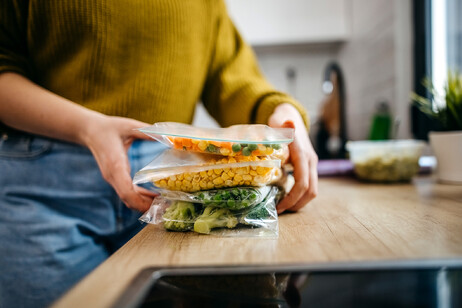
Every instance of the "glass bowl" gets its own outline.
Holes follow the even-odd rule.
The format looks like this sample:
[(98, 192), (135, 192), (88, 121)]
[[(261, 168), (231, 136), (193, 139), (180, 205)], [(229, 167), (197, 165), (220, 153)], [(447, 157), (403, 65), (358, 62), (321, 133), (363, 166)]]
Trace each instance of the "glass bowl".
[(419, 160), (424, 146), (424, 142), (415, 140), (389, 140), (385, 141), (351, 141), (347, 142), (346, 147), (350, 155), (350, 159), (353, 163), (356, 176), (362, 180), (376, 182), (395, 182), (410, 181), (413, 176), (419, 171)]

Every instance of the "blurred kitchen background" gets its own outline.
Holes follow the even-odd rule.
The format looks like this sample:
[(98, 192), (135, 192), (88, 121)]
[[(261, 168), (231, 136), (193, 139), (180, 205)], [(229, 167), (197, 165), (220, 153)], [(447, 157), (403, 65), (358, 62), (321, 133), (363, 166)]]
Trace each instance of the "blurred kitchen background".
[[(345, 139), (352, 140), (371, 139), (374, 135), (379, 138), (396, 138), (401, 139), (416, 138), (425, 139), (430, 125), (424, 117), (411, 107), (409, 98), (412, 91), (425, 95), (420, 83), (423, 76), (430, 76), (437, 87), (442, 85), (448, 68), (462, 68), (462, 1), (458, 0), (238, 0), (227, 0), (228, 11), (244, 38), (253, 46), (263, 73), (275, 87), (290, 94), (302, 103), (309, 112), (312, 124), (310, 133), (312, 141), (320, 152), (322, 147), (338, 151)], [(207, 114), (203, 107), (199, 104), (194, 123), (200, 126), (212, 126), (216, 124)], [(374, 122), (382, 115), (388, 116), (388, 122)]]

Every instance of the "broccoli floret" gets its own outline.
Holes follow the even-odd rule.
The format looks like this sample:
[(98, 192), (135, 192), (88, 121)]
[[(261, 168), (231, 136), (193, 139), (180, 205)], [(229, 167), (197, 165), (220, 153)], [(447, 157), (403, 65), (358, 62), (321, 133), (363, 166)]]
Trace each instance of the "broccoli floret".
[(270, 215), (267, 208), (266, 209), (266, 204), (262, 204), (264, 205), (257, 206), (253, 209), (246, 215), (245, 214), (245, 219), (250, 220), (263, 220), (269, 217)]
[(163, 216), (164, 220), (164, 228), (168, 230), (175, 231), (188, 231), (193, 229), (195, 219), (200, 215), (200, 207), (199, 207), (192, 203), (183, 201), (175, 201), (171, 206), (167, 208)]
[(210, 233), (211, 229), (218, 228), (222, 227), (233, 228), (237, 225), (238, 221), (236, 217), (232, 213), (229, 209), (222, 208), (210, 206), (206, 206), (204, 211), (197, 219), (194, 224), (194, 231), (199, 233), (208, 234)]
[(242, 216), (240, 218), (239, 223), (247, 225), (260, 226), (261, 222), (269, 219), (273, 219), (276, 214), (276, 210), (275, 205), (279, 202), (283, 195), (283, 191), (277, 187), (272, 187), (271, 191), (262, 202), (255, 206)]

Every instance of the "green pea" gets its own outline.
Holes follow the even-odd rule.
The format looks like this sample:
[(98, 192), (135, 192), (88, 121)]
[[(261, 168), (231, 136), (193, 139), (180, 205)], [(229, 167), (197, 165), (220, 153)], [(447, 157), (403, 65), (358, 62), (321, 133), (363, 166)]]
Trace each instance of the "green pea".
[(242, 143), (240, 144), (242, 148), (249, 146), (247, 145), (249, 144)]
[(248, 148), (252, 151), (259, 149), (258, 148), (257, 144), (249, 144)]
[(216, 194), (218, 195), (215, 195), (214, 200), (217, 201), (221, 201), (222, 200), (222, 196), (220, 194)]
[(242, 151), (242, 154), (245, 156), (250, 156), (252, 151), (247, 147), (244, 147)]
[(236, 202), (234, 200), (230, 199), (231, 200), (227, 200), (227, 206), (231, 208), (234, 208), (236, 204)]
[(241, 202), (243, 207), (247, 207), (250, 206), (250, 201), (246, 200), (242, 200)]
[(277, 150), (281, 149), (281, 145), (279, 144), (274, 143), (276, 144), (271, 144), (271, 147), (276, 150)]
[(216, 151), (216, 146), (212, 145), (214, 144), (209, 144), (206, 149), (208, 152), (215, 153)]
[(236, 143), (232, 145), (232, 148), (233, 152), (239, 152), (241, 149), (242, 148), (240, 144)]
[(249, 196), (250, 200), (254, 200), (257, 199), (257, 195), (254, 193), (253, 193)]

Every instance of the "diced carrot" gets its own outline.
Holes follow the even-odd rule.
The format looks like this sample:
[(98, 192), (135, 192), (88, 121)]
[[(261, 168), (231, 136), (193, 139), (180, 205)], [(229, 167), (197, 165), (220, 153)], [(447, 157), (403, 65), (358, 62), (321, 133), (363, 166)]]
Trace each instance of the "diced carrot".
[(223, 142), (222, 141), (221, 146), (227, 149), (232, 150), (232, 144), (234, 143), (228, 142)]
[(182, 149), (182, 138), (178, 137), (177, 136), (174, 140), (174, 147), (178, 149)]
[(192, 143), (190, 138), (183, 138), (183, 142), (182, 143), (184, 147), (189, 148), (192, 146)]
[(208, 140), (209, 144), (211, 144), (217, 147), (222, 147), (222, 142), (216, 141), (209, 141)]

